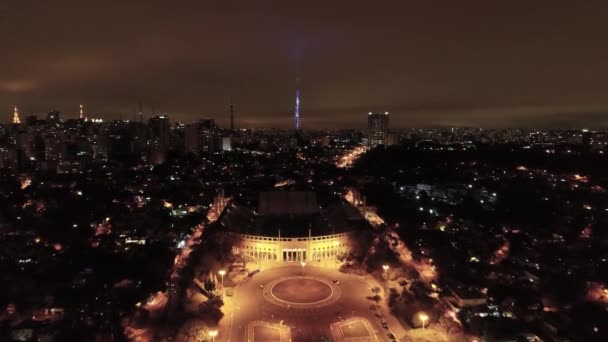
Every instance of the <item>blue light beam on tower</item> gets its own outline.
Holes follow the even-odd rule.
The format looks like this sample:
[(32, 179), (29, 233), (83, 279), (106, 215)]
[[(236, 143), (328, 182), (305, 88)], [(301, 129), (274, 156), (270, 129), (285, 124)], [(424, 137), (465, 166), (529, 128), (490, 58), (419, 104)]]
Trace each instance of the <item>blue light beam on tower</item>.
[(300, 112), (300, 82), (298, 78), (296, 81), (296, 92), (295, 109), (294, 114), (295, 124), (295, 128), (298, 132), (299, 131), (301, 127)]

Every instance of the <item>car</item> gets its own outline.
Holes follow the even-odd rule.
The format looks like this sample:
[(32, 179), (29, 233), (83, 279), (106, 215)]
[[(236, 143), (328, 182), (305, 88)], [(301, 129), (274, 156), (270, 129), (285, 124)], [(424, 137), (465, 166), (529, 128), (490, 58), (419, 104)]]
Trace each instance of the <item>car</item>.
[(264, 288), (264, 285), (262, 284), (260, 284), (260, 288)]
[(389, 328), (387, 323), (386, 322), (382, 322), (382, 325), (384, 329), (388, 329)]
[(392, 340), (396, 340), (396, 336), (392, 333), (388, 333), (387, 336)]
[(341, 283), (337, 280), (333, 280), (333, 282), (335, 285), (339, 285)]
[(343, 317), (342, 316), (338, 316), (338, 320), (340, 321), (344, 321)]

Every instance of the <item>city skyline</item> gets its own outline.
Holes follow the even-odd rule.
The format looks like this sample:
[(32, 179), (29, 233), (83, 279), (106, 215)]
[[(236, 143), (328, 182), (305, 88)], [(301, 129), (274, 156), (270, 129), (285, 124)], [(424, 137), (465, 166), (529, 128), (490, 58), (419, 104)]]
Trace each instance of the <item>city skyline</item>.
[[(350, 127), (365, 128), (367, 111), (391, 111), (393, 127), (414, 127), (459, 126), (478, 127), (599, 128), (607, 126), (608, 101), (602, 84), (608, 73), (605, 63), (608, 51), (602, 43), (606, 30), (601, 24), (605, 9), (586, 3), (574, 9), (564, 4), (507, 4), (499, 6), (474, 2), (439, 6), (390, 2), (381, 8), (357, 4), (335, 3), (329, 7), (314, 2), (302, 7), (294, 4), (220, 5), (211, 9), (202, 4), (169, 10), (152, 2), (142, 10), (137, 4), (93, 5), (64, 1), (65, 6), (12, 4), (2, 13), (11, 13), (0, 22), (0, 36), (9, 54), (0, 55), (0, 107), (9, 112), (0, 121), (10, 122), (10, 109), (17, 105), (22, 116), (57, 109), (67, 118), (78, 115), (78, 104), (84, 103), (90, 112), (104, 119), (133, 118), (141, 99), (147, 118), (153, 108), (177, 121), (190, 122), (202, 117), (214, 117), (223, 127), (229, 127), (229, 105), (234, 102), (238, 127), (293, 127), (293, 79), (303, 78), (306, 101), (302, 114), (302, 126), (307, 129)], [(29, 28), (17, 31), (10, 29), (26, 24)], [(23, 18), (37, 18), (33, 23)]]
[(0, 198), (0, 341), (351, 342), (608, 341), (608, 85), (607, 7), (591, 3), (469, 0), (432, 2), (339, 0), (218, 2), (23, 0), (0, 4)]
[[(434, 128), (469, 128), (492, 129), (581, 129), (604, 130), (608, 127), (608, 123), (601, 122), (606, 112), (594, 112), (593, 109), (585, 111), (567, 110), (543, 114), (555, 120), (553, 124), (539, 123), (515, 124), (510, 121), (518, 122), (517, 117), (524, 117), (528, 113), (535, 111), (531, 109), (513, 109), (510, 113), (517, 118), (504, 119), (505, 124), (489, 125), (467, 123), (458, 121), (432, 122), (421, 124), (400, 123), (398, 114), (390, 113), (397, 118), (397, 123), (392, 124), (393, 129), (419, 128), (423, 129)], [(234, 104), (230, 103), (226, 112), (212, 114), (189, 115), (185, 117), (183, 113), (173, 113), (156, 110), (152, 106), (149, 112), (140, 110), (139, 103), (133, 113), (90, 113), (84, 116), (88, 119), (93, 118), (108, 122), (117, 120), (136, 121), (147, 121), (157, 116), (168, 116), (173, 124), (178, 123), (185, 124), (197, 122), (202, 119), (213, 119), (222, 127), (231, 129), (237, 120), (241, 120), (241, 126), (237, 129), (294, 129), (294, 114), (293, 109), (282, 116), (262, 121), (253, 121), (247, 117), (239, 118), (234, 108)], [(302, 127), (301, 130), (346, 129), (357, 129), (361, 130), (366, 128), (368, 112), (352, 113), (358, 116), (354, 119), (349, 117), (349, 121), (331, 121), (331, 125), (319, 125), (316, 117), (311, 118), (310, 127)], [(41, 119), (51, 112), (58, 112), (62, 114), (62, 120), (81, 119), (79, 109), (72, 114), (69, 110), (65, 112), (54, 107), (50, 107), (49, 109), (35, 112), (30, 111), (22, 112), (19, 116), (28, 117), (33, 115)], [(602, 123), (596, 123), (585, 120), (575, 120), (579, 115), (587, 116)], [(14, 123), (14, 113), (12, 112), (4, 116), (11, 117), (7, 120), (0, 120), (1, 123)], [(484, 109), (470, 110), (470, 114), (484, 115)], [(300, 125), (307, 122), (300, 118)], [(22, 106), (14, 106), (13, 108), (22, 108)], [(567, 118), (559, 117), (565, 114)], [(506, 114), (500, 110), (496, 112)]]

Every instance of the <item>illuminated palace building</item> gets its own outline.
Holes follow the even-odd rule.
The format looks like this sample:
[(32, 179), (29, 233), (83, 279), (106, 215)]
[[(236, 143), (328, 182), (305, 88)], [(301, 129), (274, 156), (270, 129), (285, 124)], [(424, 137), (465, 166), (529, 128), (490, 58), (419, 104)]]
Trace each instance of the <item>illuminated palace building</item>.
[(318, 205), (316, 193), (300, 191), (283, 191), (281, 192), (264, 192), (259, 195), (257, 211), (233, 201), (226, 207), (219, 220), (222, 227), (237, 237), (233, 252), (247, 259), (262, 262), (320, 262), (336, 260), (349, 252), (356, 234), (371, 228), (357, 209), (344, 200), (333, 197), (325, 207)]

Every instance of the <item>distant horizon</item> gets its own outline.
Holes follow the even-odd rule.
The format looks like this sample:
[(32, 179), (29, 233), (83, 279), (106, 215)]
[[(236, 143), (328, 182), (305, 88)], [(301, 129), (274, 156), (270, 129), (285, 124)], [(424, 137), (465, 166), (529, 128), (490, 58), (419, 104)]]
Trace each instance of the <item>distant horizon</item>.
[(569, 2), (496, 4), (485, 1), (428, 3), (390, 1), (374, 7), (365, 2), (336, 0), (329, 3), (312, 0), (305, 3), (271, 2), (208, 5), (202, 2), (174, 7), (158, 2), (85, 3), (81, 1), (61, 0), (61, 6), (54, 2), (30, 4), (23, 2), (0, 3), (0, 12), (7, 13), (0, 22), (0, 40), (6, 53), (0, 55), (0, 105), (1, 121), (9, 120), (12, 107), (17, 104), (24, 113), (47, 111), (49, 103), (64, 113), (77, 113), (79, 103), (105, 119), (131, 116), (140, 100), (148, 114), (153, 106), (160, 112), (166, 112), (180, 122), (204, 115), (214, 117), (222, 124), (228, 119), (229, 102), (235, 103), (237, 126), (292, 128), (297, 78), (300, 82), (302, 128), (364, 127), (366, 112), (379, 110), (393, 113), (392, 126), (434, 127), (441, 126), (508, 127), (608, 127), (608, 103), (606, 83), (608, 76), (608, 30), (605, 7), (587, 1), (573, 6)]
[[(333, 117), (323, 113), (315, 115), (311, 118), (307, 118), (305, 107), (301, 114), (302, 130), (366, 129), (367, 125), (367, 114), (371, 111), (390, 112), (390, 129), (396, 129), (419, 128), (423, 129), (442, 128), (509, 129), (588, 129), (601, 130), (608, 129), (608, 110), (596, 107), (577, 107), (562, 109), (541, 107), (537, 108), (473, 108), (467, 109), (461, 108), (450, 111), (446, 109), (441, 111), (429, 109), (404, 109), (397, 113), (381, 106), (360, 111), (356, 121), (352, 119), (356, 113), (353, 109), (335, 110), (344, 114)], [(235, 128), (267, 129), (294, 129), (293, 112), (267, 114), (265, 116), (251, 117), (257, 114), (247, 113), (245, 118), (241, 118), (238, 104), (235, 104)], [(214, 119), (219, 126), (228, 128), (230, 124), (229, 104), (224, 113), (214, 114), (179, 113), (155, 109), (156, 113), (152, 114), (149, 107), (143, 110), (144, 122), (156, 115), (168, 115), (172, 123), (180, 123), (187, 124), (203, 119)], [(552, 118), (552, 120), (534, 125), (530, 124), (516, 126), (509, 120), (502, 125), (483, 123), (484, 117), (490, 113), (504, 113), (524, 119), (529, 115), (533, 115)], [(17, 106), (22, 123), (29, 115), (35, 115), (40, 119), (45, 119), (45, 115), (52, 111), (59, 111), (62, 120), (75, 119), (79, 118), (79, 103), (71, 113), (55, 106), (45, 110), (31, 110), (23, 111), (22, 107)], [(122, 120), (137, 121), (135, 107), (131, 113), (111, 111), (107, 111), (103, 114), (91, 113), (85, 103), (84, 108), (86, 118), (98, 118), (108, 121)], [(457, 114), (461, 120), (464, 113), (482, 122), (478, 124), (470, 123), (459, 123), (449, 117)], [(434, 118), (434, 122), (420, 122), (407, 116), (416, 113), (424, 113), (429, 118)], [(13, 115), (12, 110), (3, 116), (3, 123), (10, 123)]]

